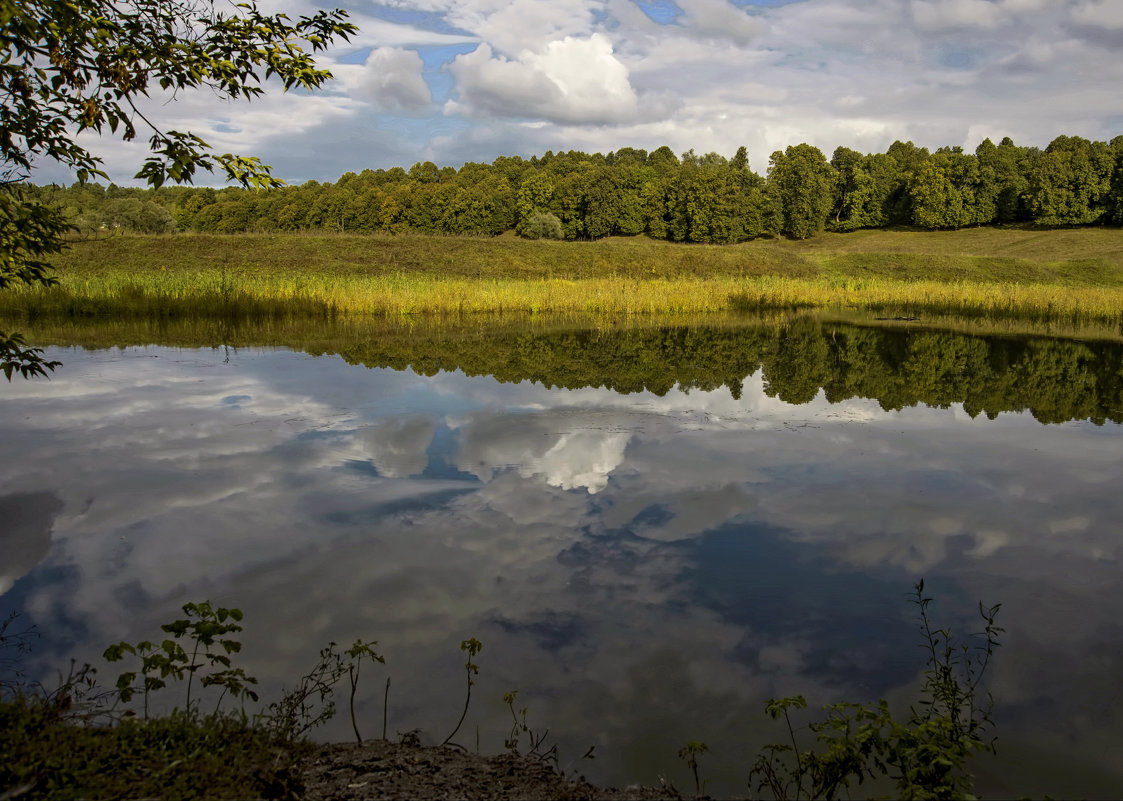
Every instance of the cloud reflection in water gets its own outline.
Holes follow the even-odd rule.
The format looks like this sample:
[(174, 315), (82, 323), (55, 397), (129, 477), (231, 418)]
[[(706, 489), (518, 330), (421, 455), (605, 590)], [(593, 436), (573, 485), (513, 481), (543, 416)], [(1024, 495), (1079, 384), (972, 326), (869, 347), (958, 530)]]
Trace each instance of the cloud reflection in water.
[[(247, 611), (246, 668), (274, 688), (303, 671), (328, 639), (378, 638), (394, 678), (391, 724), (443, 738), (460, 701), (458, 641), (472, 635), (484, 641), (478, 722), (486, 748), (503, 742), (502, 692), (517, 686), (541, 725), (558, 733), (565, 758), (599, 742), (597, 764), (576, 766), (594, 779), (654, 781), (685, 737), (729, 744), (712, 768), (716, 792), (743, 792), (743, 753), (773, 735), (759, 709), (768, 695), (802, 692), (819, 701), (907, 695), (917, 668), (905, 594), (916, 577), (927, 576), (945, 613), (970, 628), (971, 603), (1003, 601), (1009, 635), (994, 674), (1004, 741), (1017, 759), (1037, 749), (1091, 754), (1106, 777), (1123, 759), (1117, 678), (1123, 666), (1119, 556), (1123, 500), (1112, 484), (1123, 461), (1123, 432), (1112, 424), (1043, 426), (1022, 413), (972, 419), (958, 407), (883, 412), (874, 399), (792, 406), (766, 395), (760, 373), (747, 379), (738, 400), (725, 390), (619, 395), (604, 389), (555, 390), (445, 372), (431, 378), (280, 351), (211, 352), (150, 349), (62, 354), (66, 366), (49, 382), (13, 383), (0, 410), (0, 432), (12, 455), (0, 465), (0, 502), (32, 509), (0, 534), (7, 554), (0, 604), (19, 601), (49, 636), (60, 617), (82, 621), (84, 637), (56, 647), (90, 659), (110, 640), (147, 636), (185, 601), (207, 598)], [(1054, 785), (995, 785), (1019, 792), (1082, 791), (1065, 776)], [(373, 691), (363, 710), (373, 720), (381, 711)]]

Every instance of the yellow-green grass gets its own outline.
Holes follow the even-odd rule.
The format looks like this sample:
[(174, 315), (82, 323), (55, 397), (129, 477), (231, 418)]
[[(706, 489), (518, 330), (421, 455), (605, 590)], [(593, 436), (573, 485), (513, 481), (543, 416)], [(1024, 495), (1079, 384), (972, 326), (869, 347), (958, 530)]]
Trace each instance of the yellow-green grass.
[(1102, 228), (1064, 230), (982, 229), (954, 232), (873, 231), (842, 235), (825, 234), (803, 242), (768, 240), (733, 246), (678, 245), (639, 238), (570, 243), (422, 236), (279, 235), (123, 237), (77, 242), (56, 260), (59, 288), (6, 293), (0, 299), (0, 311), (8, 315), (251, 316), (442, 315), (509, 312), (577, 314), (658, 314), (695, 315), (758, 308), (812, 308), (926, 315), (1002, 316), (1118, 322), (1123, 310), (1123, 230)]
[(174, 272), (226, 267), (246, 271), (351, 274), (422, 273), (441, 276), (530, 278), (547, 277), (578, 279), (610, 274), (638, 278), (712, 277), (717, 275), (812, 277), (822, 274), (943, 280), (1013, 281), (1123, 286), (1123, 228), (1068, 229), (978, 228), (947, 232), (899, 231), (860, 231), (847, 234), (824, 233), (807, 240), (765, 239), (729, 246), (675, 244), (643, 237), (606, 239), (595, 242), (528, 241), (512, 237), (486, 238), (409, 235), (290, 234), (118, 236), (76, 242), (54, 261), (59, 270), (92, 273), (107, 270), (147, 271), (160, 267)]
[(735, 309), (798, 308), (851, 309), (917, 314), (1000, 315), (1116, 320), (1123, 308), (1123, 287), (1072, 287), (1044, 284), (915, 281), (869, 278), (724, 277), (638, 280), (625, 278), (553, 279), (480, 279), (429, 277), (420, 275), (360, 276), (247, 276), (210, 270), (197, 273), (110, 274), (88, 278), (64, 277), (57, 289), (10, 292), (0, 298), (0, 311), (32, 317), (55, 313), (69, 315), (210, 316), (303, 314), (313, 316), (364, 314), (397, 315), (486, 313), (490, 312), (695, 315)]

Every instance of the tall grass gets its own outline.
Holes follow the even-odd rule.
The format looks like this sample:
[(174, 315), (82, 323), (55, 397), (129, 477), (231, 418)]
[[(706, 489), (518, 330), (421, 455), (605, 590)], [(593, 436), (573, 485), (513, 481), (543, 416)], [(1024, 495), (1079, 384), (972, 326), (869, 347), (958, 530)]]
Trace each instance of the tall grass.
[(1001, 316), (1117, 322), (1123, 309), (1123, 287), (1079, 287), (1039, 284), (924, 281), (830, 276), (807, 279), (775, 276), (656, 279), (646, 280), (615, 276), (581, 279), (537, 279), (432, 277), (414, 273), (367, 276), (341, 274), (249, 275), (212, 269), (190, 273), (159, 271), (136, 274), (113, 272), (87, 277), (62, 275), (59, 287), (8, 292), (0, 296), (0, 313), (11, 316), (231, 317), (374, 315), (456, 315), (480, 313), (627, 314), (696, 315), (734, 310), (803, 308), (868, 311), (915, 316), (937, 314)]
[(457, 315), (481, 313), (698, 315), (750, 309), (793, 309), (852, 310), (907, 316), (947, 314), (1117, 324), (1123, 311), (1123, 230), (1041, 231), (982, 229), (945, 233), (875, 232), (821, 236), (805, 242), (759, 241), (730, 247), (679, 245), (639, 238), (573, 243), (415, 236), (274, 235), (127, 237), (77, 242), (55, 261), (61, 283), (56, 287), (0, 294), (0, 312), (7, 316), (286, 317)]

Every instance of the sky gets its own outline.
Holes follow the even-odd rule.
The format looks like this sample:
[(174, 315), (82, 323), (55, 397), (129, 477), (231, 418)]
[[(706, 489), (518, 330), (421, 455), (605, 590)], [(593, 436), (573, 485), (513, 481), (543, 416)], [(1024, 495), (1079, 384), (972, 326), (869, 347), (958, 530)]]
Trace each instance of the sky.
[[(318, 59), (336, 78), (316, 93), (283, 92), (277, 84), (251, 103), (226, 101), (207, 91), (182, 93), (173, 101), (154, 95), (146, 106), (165, 128), (195, 131), (218, 151), (257, 155), (287, 182), (334, 181), (344, 172), (412, 165), (426, 159), (444, 167), (570, 149), (604, 153), (624, 146), (729, 155), (746, 145), (752, 168), (764, 174), (772, 151), (807, 141), (829, 155), (840, 145), (866, 152), (882, 152), (897, 138), (932, 148), (955, 144), (972, 151), (984, 137), (1043, 147), (1060, 133), (1106, 141), (1123, 132), (1123, 1), (1099, 0), (387, 0), (383, 4), (349, 0), (339, 3), (361, 31)], [(80, 142), (104, 158), (112, 180), (127, 185), (145, 156), (145, 146), (82, 135)], [(312, 2), (264, 0), (261, 10), (295, 17), (318, 9)], [(43, 164), (32, 178), (37, 184), (67, 178), (57, 167)]]

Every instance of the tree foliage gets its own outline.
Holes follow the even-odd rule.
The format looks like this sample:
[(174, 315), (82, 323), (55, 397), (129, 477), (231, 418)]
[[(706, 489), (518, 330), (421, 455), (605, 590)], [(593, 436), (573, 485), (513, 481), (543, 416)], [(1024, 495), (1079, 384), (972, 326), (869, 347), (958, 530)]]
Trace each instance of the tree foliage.
[[(282, 185), (256, 157), (214, 153), (205, 141), (189, 131), (164, 130), (144, 114), (140, 100), (158, 91), (173, 98), (180, 92), (204, 88), (225, 99), (253, 99), (264, 92), (264, 82), (275, 76), (286, 89), (319, 87), (332, 75), (314, 65), (313, 54), (356, 30), (341, 10), (323, 11), (291, 21), (285, 14), (263, 15), (252, 2), (225, 7), (203, 0), (132, 0), (123, 4), (101, 0), (0, 0), (0, 257), (0, 289), (15, 285), (42, 285), (50, 282), (43, 257), (60, 250), (64, 236), (73, 229), (70, 220), (22, 191), (37, 162), (54, 161), (73, 171), (81, 184), (95, 176), (108, 179), (100, 160), (77, 140), (81, 132), (108, 133), (129, 142), (146, 132), (151, 150), (136, 176), (157, 189), (167, 182), (190, 182), (200, 168), (254, 188)], [(19, 336), (0, 332), (0, 363), (6, 373), (43, 374), (53, 363), (43, 361), (36, 349), (23, 349)]]
[(1061, 136), (1056, 138), (1036, 160), (1029, 176), (1028, 199), (1034, 218), (1046, 224), (1055, 225), (1087, 224), (1101, 221), (1108, 213), (1112, 175), (1115, 168), (1116, 155), (1107, 143), (1094, 142), (1078, 137)]
[(512, 230), (524, 237), (549, 236), (540, 224), (549, 215), (561, 224), (561, 238), (569, 240), (639, 235), (685, 243), (730, 244), (767, 236), (806, 238), (824, 229), (841, 232), (900, 225), (936, 230), (1004, 223), (1053, 225), (1123, 224), (1123, 136), (1105, 144), (1062, 135), (1045, 150), (983, 140), (972, 154), (957, 146), (931, 152), (910, 142), (894, 142), (885, 153), (865, 153), (837, 147), (829, 163), (818, 149), (804, 143), (774, 153), (767, 177), (751, 171), (743, 146), (732, 157), (688, 151), (679, 158), (666, 146), (650, 152), (630, 147), (606, 154), (569, 151), (531, 157), (503, 156), (490, 163), (468, 163), (457, 169), (423, 161), (410, 167), (347, 172), (333, 184), (314, 181), (262, 191), (166, 186), (145, 190), (79, 183), (71, 187), (23, 187), (30, 200), (62, 209), (60, 220), (89, 236), (124, 231), (149, 232), (172, 227), (152, 206), (166, 208), (177, 230), (223, 233), (313, 230), (494, 236)]
[(564, 234), (561, 221), (553, 214), (549, 212), (535, 212), (528, 221), (526, 228), (526, 237), (533, 239), (550, 239), (561, 240)]
[(805, 239), (820, 231), (824, 226), (831, 204), (835, 173), (820, 150), (810, 145), (802, 144), (788, 147), (784, 152), (776, 151), (771, 155), (768, 179), (770, 188), (782, 209), (782, 233), (797, 239)]

